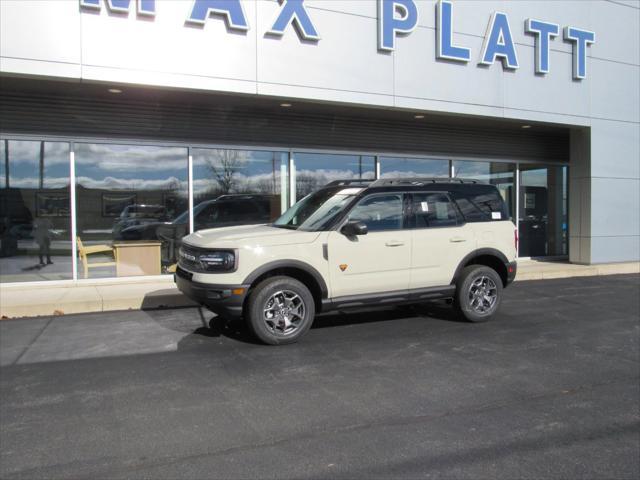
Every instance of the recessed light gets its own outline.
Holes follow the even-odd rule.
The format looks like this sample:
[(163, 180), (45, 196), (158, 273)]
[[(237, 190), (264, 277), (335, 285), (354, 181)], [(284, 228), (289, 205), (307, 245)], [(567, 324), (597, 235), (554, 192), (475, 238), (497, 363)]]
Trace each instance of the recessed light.
[(122, 90), (117, 88), (110, 88), (109, 87), (108, 92), (114, 94), (118, 94), (122, 93)]
[(424, 119), (425, 117), (425, 115), (421, 114), (418, 114), (414, 115), (414, 118), (417, 119)]
[(522, 125), (521, 128), (523, 129), (527, 129), (531, 128), (531, 125)]
[(292, 106), (292, 104), (290, 103), (281, 103), (280, 106), (284, 108), (288, 108)]

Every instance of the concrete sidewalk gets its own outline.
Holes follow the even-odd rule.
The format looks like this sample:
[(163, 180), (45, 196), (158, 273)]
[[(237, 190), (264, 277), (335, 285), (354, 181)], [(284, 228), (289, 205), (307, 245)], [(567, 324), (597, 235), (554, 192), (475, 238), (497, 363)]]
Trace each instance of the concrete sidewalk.
[[(172, 276), (168, 276), (149, 280), (132, 278), (125, 280), (121, 279), (71, 282), (66, 284), (48, 285), (44, 282), (38, 285), (26, 284), (0, 285), (0, 317), (8, 318), (135, 309), (151, 309), (165, 307), (180, 307), (196, 305), (180, 293), (174, 285)], [(588, 265), (571, 264), (564, 261), (534, 260), (521, 260), (518, 264), (517, 281), (622, 274), (640, 273), (640, 262)]]
[(535, 280), (578, 277), (607, 275), (618, 274), (627, 274), (640, 273), (640, 262), (614, 263), (587, 265), (571, 264), (566, 261), (531, 259), (529, 260), (519, 260), (516, 281)]
[(54, 315), (136, 309), (153, 309), (165, 307), (174, 307), (195, 306), (194, 302), (185, 297), (175, 286), (172, 276), (167, 274), (166, 278), (156, 278), (149, 280), (131, 278), (128, 282), (120, 279), (92, 282), (82, 281), (50, 286), (43, 283), (36, 285), (30, 284), (20, 285), (0, 286), (0, 316), (9, 318), (29, 316)]

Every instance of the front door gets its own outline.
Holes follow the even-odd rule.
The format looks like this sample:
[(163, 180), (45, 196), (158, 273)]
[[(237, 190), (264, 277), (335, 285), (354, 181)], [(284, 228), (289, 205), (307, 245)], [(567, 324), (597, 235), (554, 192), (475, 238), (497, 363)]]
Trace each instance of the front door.
[(362, 199), (349, 213), (347, 221), (361, 221), (368, 226), (368, 234), (348, 237), (338, 230), (330, 232), (328, 239), (328, 257), (332, 298), (350, 295), (383, 293), (408, 289), (410, 269), (411, 245), (410, 231), (405, 230), (404, 195), (400, 193), (372, 194)]

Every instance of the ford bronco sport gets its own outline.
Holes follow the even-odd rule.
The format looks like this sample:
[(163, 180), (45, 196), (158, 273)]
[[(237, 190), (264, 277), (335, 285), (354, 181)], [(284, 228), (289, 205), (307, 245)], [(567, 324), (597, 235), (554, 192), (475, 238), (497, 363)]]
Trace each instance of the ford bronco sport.
[(178, 288), (188, 296), (224, 318), (243, 318), (258, 338), (267, 344), (286, 344), (299, 340), (310, 328), (316, 313), (334, 310), (424, 302), (437, 299), (451, 299), (454, 307), (465, 319), (474, 322), (486, 321), (495, 314), (501, 302), (503, 289), (515, 278), (517, 234), (501, 195), (495, 186), (466, 180), (412, 178), (369, 181), (334, 181), (299, 201), (272, 224), (228, 227), (198, 231), (183, 238), (175, 278)]

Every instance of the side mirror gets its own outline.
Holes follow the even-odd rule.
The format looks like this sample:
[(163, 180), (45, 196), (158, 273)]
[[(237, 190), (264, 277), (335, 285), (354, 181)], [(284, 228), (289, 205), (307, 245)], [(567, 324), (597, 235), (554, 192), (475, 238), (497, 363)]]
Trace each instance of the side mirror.
[(340, 230), (343, 235), (348, 236), (367, 235), (368, 231), (366, 224), (360, 221), (350, 221), (345, 224)]

